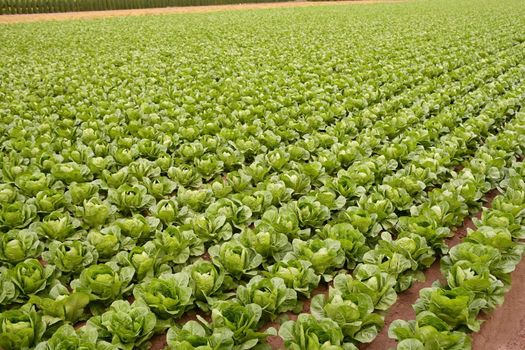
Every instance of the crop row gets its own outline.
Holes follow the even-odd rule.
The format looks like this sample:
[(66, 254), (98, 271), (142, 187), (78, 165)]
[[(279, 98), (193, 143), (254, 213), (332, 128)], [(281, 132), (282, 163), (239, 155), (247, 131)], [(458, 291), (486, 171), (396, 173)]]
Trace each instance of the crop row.
[[(31, 303), (35, 303), (47, 313), (59, 320), (68, 320), (72, 321), (83, 317), (79, 312), (79, 306), (90, 304), (93, 313), (97, 314), (97, 306), (103, 308), (105, 299), (110, 301), (129, 290), (132, 278), (145, 280), (144, 284), (139, 284), (134, 290), (135, 296), (141, 300), (151, 300), (149, 307), (156, 311), (157, 316), (172, 317), (181, 316), (183, 312), (193, 304), (191, 297), (193, 291), (190, 285), (201, 272), (212, 273), (217, 277), (210, 292), (197, 290), (195, 294), (202, 294), (206, 303), (200, 304), (206, 309), (208, 304), (212, 304), (216, 314), (220, 304), (230, 308), (242, 308), (236, 312), (254, 313), (250, 318), (254, 323), (252, 327), (258, 324), (261, 315), (255, 316), (263, 310), (255, 311), (257, 303), (251, 304), (253, 296), (261, 288), (283, 293), (282, 298), (272, 309), (265, 305), (265, 313), (274, 314), (296, 308), (296, 291), (286, 286), (285, 280), (279, 277), (271, 279), (255, 277), (246, 286), (246, 293), (242, 286), (237, 289), (237, 297), (245, 304), (252, 305), (244, 307), (236, 302), (229, 302), (213, 303), (213, 298), (219, 296), (224, 299), (224, 288), (228, 289), (228, 280), (224, 274), (226, 270), (229, 278), (238, 279), (244, 276), (250, 276), (262, 261), (262, 256), (253, 248), (248, 247), (235, 240), (209, 249), (210, 254), (215, 262), (224, 269), (221, 277), (221, 270), (214, 267), (211, 263), (202, 260), (190, 266), (192, 280), (188, 279), (188, 274), (169, 274), (162, 275), (162, 271), (166, 272), (171, 269), (166, 264), (171, 262), (176, 264), (186, 262), (190, 254), (199, 255), (203, 253), (202, 242), (198, 242), (195, 235), (191, 236), (187, 231), (177, 229), (173, 226), (169, 226), (164, 230), (155, 235), (155, 240), (148, 242), (140, 249), (133, 248), (130, 253), (122, 252), (110, 263), (103, 265), (94, 265), (82, 271), (79, 279), (71, 282), (74, 292), (70, 293), (66, 287), (60, 283), (52, 282), (53, 287), (49, 293), (51, 299), (41, 299), (41, 297), (32, 297)], [(25, 260), (31, 256), (23, 255), (6, 256), (9, 263), (16, 262), (16, 257), (24, 261), (16, 265), (6, 276), (19, 276), (14, 278), (14, 286), (10, 287), (10, 280), (5, 280), (3, 288), (6, 292), (4, 296), (9, 300), (25, 300), (24, 295), (31, 295), (46, 287), (47, 280), (53, 276), (52, 265), (43, 268), (37, 260)], [(299, 263), (311, 278), (319, 274), (327, 276), (324, 270), (340, 267), (338, 260), (344, 261), (344, 254), (340, 247), (341, 237), (336, 237), (340, 239), (313, 240), (307, 241), (305, 246), (301, 247), (300, 240), (294, 240), (292, 255), (305, 251), (304, 259), (297, 259)], [(89, 243), (74, 241), (67, 241), (63, 244), (58, 243), (49, 247), (50, 254), (57, 254), (52, 261), (56, 266), (62, 266), (66, 273), (70, 270), (83, 269), (82, 264), (78, 264), (79, 260), (75, 258), (77, 265), (68, 265), (68, 253), (73, 252), (73, 256), (78, 256), (79, 250), (85, 252), (80, 261), (89, 264), (93, 261), (93, 253), (102, 253), (109, 248), (107, 258), (115, 252), (115, 246), (120, 250), (119, 240), (110, 240), (109, 236), (118, 238), (119, 232), (114, 229), (102, 229), (100, 234), (105, 234), (103, 239), (98, 240), (106, 245), (96, 244), (96, 231), (90, 231), (87, 238), (87, 242), (93, 242), (96, 249), (89, 252)], [(35, 234), (30, 231), (10, 231), (14, 235), (8, 235), (7, 247), (18, 242), (23, 242), (29, 246), (20, 248), (20, 253), (38, 255), (41, 247)], [(166, 306), (154, 306), (158, 301), (153, 296), (157, 293), (150, 293), (157, 288), (164, 289), (176, 289), (170, 293), (176, 294), (179, 302), (171, 305), (171, 310), (163, 310)], [(43, 276), (37, 285), (22, 285), (23, 276), (26, 273), (34, 277), (35, 273)], [(335, 234), (343, 233), (348, 235), (353, 227), (340, 227), (331, 231), (329, 224), (323, 231)], [(477, 123), (472, 125), (478, 128), (475, 133), (479, 133), (493, 123), (492, 118), (499, 116), (490, 114), (490, 118), (485, 118), (486, 125)], [(495, 111), (502, 112), (501, 117), (512, 108), (512, 104), (502, 104), (497, 100)], [(286, 248), (281, 245), (262, 241), (260, 246), (267, 249)], [(88, 222), (95, 223), (105, 216), (99, 214), (89, 216)], [(243, 344), (242, 339), (247, 335), (239, 334), (234, 342)], [(151, 273), (161, 274), (160, 278), (147, 279)], [(264, 334), (254, 338), (252, 334), (247, 341), (251, 344)], [(288, 282), (297, 283), (296, 274), (288, 278)], [(272, 231), (262, 231), (258, 242)], [(329, 261), (325, 256), (319, 254), (324, 248), (328, 252)], [(308, 293), (301, 284), (294, 289)], [(131, 209), (121, 205), (119, 209), (124, 212)], [(121, 203), (119, 197), (115, 197), (115, 204)], [(64, 307), (73, 302), (76, 307)], [(313, 268), (303, 265), (309, 261)], [(151, 247), (153, 253), (148, 256), (148, 251)], [(288, 243), (286, 235), (282, 241)], [(125, 225), (126, 220), (118, 219)], [(150, 331), (144, 340), (151, 336)], [(149, 260), (149, 264), (145, 264), (145, 259)], [(17, 293), (21, 288), (24, 293)], [(53, 299), (58, 297), (58, 304)], [(255, 242), (249, 239), (244, 242)], [(135, 337), (133, 341), (141, 341)], [(26, 249), (33, 246), (34, 250)], [(306, 281), (313, 287), (311, 281)], [(124, 310), (123, 314), (131, 312)], [(214, 324), (214, 330), (219, 325)], [(132, 228), (137, 226), (128, 224)], [(14, 291), (11, 295), (7, 291)], [(130, 203), (129, 198), (125, 203)], [(519, 103), (519, 99), (513, 103)], [(221, 332), (225, 330), (220, 327)]]
[[(479, 202), (484, 194), (497, 185), (505, 178), (507, 168), (523, 140), (522, 130), (524, 114), (520, 113), (497, 136), (487, 139), (487, 143), (477, 151), (476, 157), (469, 161), (461, 171), (440, 188), (431, 191), (427, 200), (411, 209), (411, 215), (398, 218), (397, 238), (393, 239), (391, 234), (384, 232), (375, 248), (365, 253), (362, 259), (363, 263), (358, 264), (352, 275), (338, 275), (327, 297), (320, 295), (313, 298), (311, 307), (312, 315), (304, 314), (296, 321), (289, 321), (279, 334), (286, 340), (288, 347), (300, 349), (307, 347), (323, 333), (324, 337), (319, 346), (329, 340), (331, 344), (353, 349), (352, 343), (372, 341), (382, 325), (382, 314), (396, 301), (396, 291), (404, 291), (416, 280), (422, 277), (420, 270), (429, 267), (434, 261), (438, 251), (447, 252), (442, 240), (451, 235), (449, 227), (456, 226), (469, 214), (469, 208), (479, 208)], [(523, 91), (521, 91), (506, 108), (523, 101)], [(310, 332), (317, 336), (312, 338), (302, 336)], [(340, 311), (348, 308), (348, 314)], [(367, 298), (358, 293), (367, 294)], [(372, 302), (366, 302), (370, 297)]]
[(414, 306), (416, 313), (416, 321), (395, 320), (389, 328), (389, 335), (399, 341), (397, 349), (470, 349), (471, 343), (469, 333), (479, 331), (481, 322), (477, 318), (480, 312), (490, 311), (503, 303), (504, 297), (510, 286), (510, 274), (522, 258), (524, 246), (518, 242), (524, 238), (523, 219), (525, 200), (524, 165), (520, 163), (511, 167), (505, 180), (498, 186), (506, 192), (495, 198), (490, 209), (484, 208), (481, 219), (475, 219), (476, 229), (470, 230), (461, 243), (453, 247), (441, 260), (441, 268), (446, 282), (435, 281), (432, 287), (421, 290), (420, 297)]

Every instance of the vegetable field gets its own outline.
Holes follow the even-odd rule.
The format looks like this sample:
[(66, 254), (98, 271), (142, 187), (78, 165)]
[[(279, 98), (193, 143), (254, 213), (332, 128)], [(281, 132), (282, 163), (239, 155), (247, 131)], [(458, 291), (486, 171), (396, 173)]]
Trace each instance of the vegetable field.
[[(525, 232), (525, 83), (525, 7), (521, 0), (426, 0), (392, 4), (348, 5), (2, 25), (0, 33), (0, 350), (105, 350), (122, 349), (217, 350), (282, 349), (303, 350), (372, 349), (377, 336), (385, 326), (400, 350), (472, 349), (472, 335), (480, 330), (483, 317), (501, 305), (513, 282), (510, 275), (523, 257)], [(400, 295), (425, 278), (425, 271), (439, 261), (442, 277), (419, 293), (414, 316), (385, 323), (385, 317)], [(469, 217), (474, 223), (465, 235), (455, 235)]]

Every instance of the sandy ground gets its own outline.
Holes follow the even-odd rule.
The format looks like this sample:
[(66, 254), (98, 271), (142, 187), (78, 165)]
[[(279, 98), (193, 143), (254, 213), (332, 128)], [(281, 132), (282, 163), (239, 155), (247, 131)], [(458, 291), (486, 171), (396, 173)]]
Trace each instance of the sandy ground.
[(304, 7), (328, 5), (368, 4), (373, 3), (389, 3), (402, 2), (407, 0), (363, 0), (337, 1), (318, 1), (314, 2), (296, 1), (273, 3), (261, 3), (245, 4), (223, 5), (177, 7), (138, 9), (103, 11), (93, 11), (60, 13), (38, 14), (4, 15), (0, 16), (0, 24), (5, 23), (36, 22), (36, 21), (59, 20), (86, 19), (123, 16), (150, 15), (154, 15), (184, 13), (194, 13), (213, 12), (233, 10), (264, 9), (275, 8)]
[(512, 279), (511, 288), (506, 294), (504, 304), (500, 306), (492, 313), (484, 316), (485, 321), (482, 326), (479, 332), (473, 334), (473, 350), (491, 349), (498, 350), (525, 350), (525, 256), (511, 275)]
[(412, 306), (418, 298), (419, 292), (422, 288), (430, 287), (434, 281), (441, 278), (441, 274), (439, 261), (436, 261), (425, 273), (426, 281), (416, 283), (406, 291), (398, 295), (396, 302), (389, 310), (385, 318), (385, 326), (374, 340), (368, 344), (363, 344), (359, 346), (359, 350), (384, 350), (396, 347), (396, 341), (388, 337), (388, 328), (393, 321), (397, 319), (410, 320), (415, 318), (415, 314), (412, 308)]

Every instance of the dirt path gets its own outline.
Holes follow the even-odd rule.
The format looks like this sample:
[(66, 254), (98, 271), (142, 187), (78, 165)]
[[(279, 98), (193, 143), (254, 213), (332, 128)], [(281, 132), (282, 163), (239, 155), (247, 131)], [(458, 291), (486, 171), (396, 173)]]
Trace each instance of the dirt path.
[(304, 7), (328, 5), (368, 4), (373, 3), (391, 3), (402, 2), (406, 0), (352, 0), (348, 1), (318, 1), (314, 2), (300, 1), (296, 1), (272, 3), (261, 3), (245, 4), (223, 5), (197, 6), (157, 8), (117, 10), (105, 11), (93, 11), (60, 13), (36, 14), (6, 15), (0, 16), (0, 24), (5, 23), (36, 22), (37, 21), (60, 20), (87, 19), (123, 16), (150, 15), (172, 14), (181, 13), (194, 13), (213, 12), (233, 10), (264, 9), (275, 8)]
[(441, 277), (440, 264), (437, 260), (425, 273), (426, 281), (415, 283), (412, 287), (402, 293), (398, 294), (396, 302), (388, 311), (385, 318), (385, 325), (376, 338), (371, 343), (358, 345), (360, 350), (380, 350), (395, 349), (396, 345), (396, 340), (388, 338), (388, 328), (393, 321), (397, 319), (410, 320), (415, 318), (415, 313), (412, 306), (415, 303), (419, 296), (419, 291), (424, 288), (430, 287), (433, 282)]

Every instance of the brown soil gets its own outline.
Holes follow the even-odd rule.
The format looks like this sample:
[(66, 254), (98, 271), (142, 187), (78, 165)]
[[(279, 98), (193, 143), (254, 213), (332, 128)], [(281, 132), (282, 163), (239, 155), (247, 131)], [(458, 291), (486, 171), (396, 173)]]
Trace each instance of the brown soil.
[(166, 334), (158, 334), (160, 335), (155, 335), (150, 341), (151, 346), (150, 349), (151, 350), (160, 350), (165, 348), (167, 344), (166, 338)]
[[(506, 294), (504, 304), (500, 306), (492, 313), (485, 317), (486, 321), (479, 332), (473, 334), (472, 350), (525, 350), (525, 292), (525, 259), (523, 259), (512, 274), (512, 283), (510, 291)], [(390, 310), (385, 319), (385, 326), (376, 339), (371, 343), (360, 346), (360, 350), (384, 350), (396, 347), (396, 342), (388, 337), (388, 327), (394, 319), (402, 319), (406, 320), (415, 319), (415, 315), (412, 306), (418, 298), (420, 289), (431, 286), (433, 281), (442, 277), (440, 271), (439, 262), (435, 262), (425, 273), (427, 281), (415, 284), (407, 291), (398, 295), (397, 301)]]
[(5, 23), (10, 23), (31, 22), (53, 20), (64, 20), (87, 19), (111, 17), (124, 16), (149, 15), (175, 14), (178, 13), (198, 13), (234, 10), (264, 9), (275, 8), (302, 7), (329, 5), (363, 4), (376, 3), (389, 3), (402, 2), (407, 0), (349, 0), (337, 1), (320, 1), (316, 2), (296, 1), (273, 3), (263, 3), (245, 4), (223, 5), (198, 6), (182, 7), (153, 8), (145, 9), (113, 10), (109, 11), (93, 11), (60, 13), (36, 14), (4, 15), (0, 16), (0, 24)]

